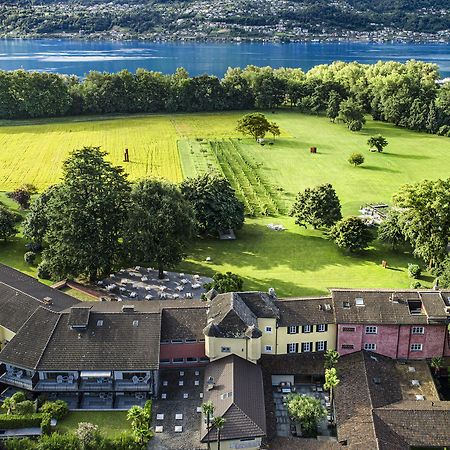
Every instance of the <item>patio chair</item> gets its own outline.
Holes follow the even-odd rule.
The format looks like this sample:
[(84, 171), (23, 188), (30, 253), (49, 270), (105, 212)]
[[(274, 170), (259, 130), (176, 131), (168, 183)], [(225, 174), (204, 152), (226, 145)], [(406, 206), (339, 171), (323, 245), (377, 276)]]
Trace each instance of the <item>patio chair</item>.
[(137, 384), (139, 383), (139, 379), (138, 376), (134, 375), (132, 378), (132, 380), (133, 384)]

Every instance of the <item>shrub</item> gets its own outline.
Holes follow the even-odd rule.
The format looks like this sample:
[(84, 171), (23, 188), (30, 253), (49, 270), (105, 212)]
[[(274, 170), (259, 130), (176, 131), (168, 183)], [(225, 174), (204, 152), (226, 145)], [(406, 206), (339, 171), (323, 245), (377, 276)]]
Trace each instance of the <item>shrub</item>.
[(142, 444), (137, 442), (134, 435), (130, 432), (122, 432), (119, 437), (114, 438), (111, 442), (111, 448), (115, 450), (144, 450), (147, 448), (147, 444)]
[(349, 156), (348, 161), (348, 162), (356, 167), (364, 163), (364, 156), (360, 153), (353, 153)]
[(19, 391), (17, 392), (11, 396), (11, 400), (16, 404), (23, 402), (27, 400), (25, 393), (21, 391)]
[(46, 435), (50, 434), (51, 430), (51, 422), (52, 418), (50, 414), (46, 413), (42, 415), (41, 425), (42, 433)]
[(49, 414), (53, 418), (60, 420), (64, 418), (68, 413), (69, 411), (67, 403), (61, 400), (57, 400), (52, 402), (48, 401), (44, 403), (40, 409), (41, 413)]
[(37, 255), (36, 253), (32, 251), (29, 251), (24, 254), (24, 260), (27, 264), (32, 265), (33, 265), (36, 259)]
[(5, 450), (33, 450), (37, 448), (37, 444), (35, 442), (28, 438), (20, 439), (12, 438), (7, 440), (3, 443)]
[(421, 269), (419, 265), (417, 264), (408, 264), (408, 276), (411, 278), (416, 279), (420, 277), (421, 273)]
[(44, 260), (38, 265), (37, 270), (37, 274), (38, 278), (45, 279), (49, 279), (51, 278), (51, 274), (50, 269), (48, 263)]
[(421, 283), (417, 280), (415, 280), (411, 282), (410, 287), (412, 289), (419, 289), (421, 287)]
[(243, 279), (239, 275), (229, 272), (224, 273), (226, 274), (216, 273), (213, 277), (213, 282), (204, 284), (204, 288), (207, 290), (214, 289), (219, 293), (232, 292), (237, 292), (242, 290), (243, 286)]
[(25, 416), (19, 415), (14, 415), (0, 414), (0, 429), (12, 429), (23, 428), (40, 427), (41, 421), (43, 416), (39, 413), (35, 413), (30, 415)]
[(20, 402), (15, 405), (14, 412), (15, 414), (24, 416), (33, 414), (36, 412), (35, 408), (35, 404), (34, 402), (29, 400), (25, 400)]
[(366, 248), (373, 239), (373, 236), (366, 224), (362, 220), (357, 217), (348, 217), (341, 220), (334, 225), (327, 234), (329, 238), (334, 240), (339, 247), (352, 251), (357, 251)]
[(437, 134), (441, 136), (445, 136), (450, 137), (450, 126), (448, 125), (442, 125), (437, 132)]
[(363, 125), (364, 124), (360, 121), (358, 120), (354, 120), (350, 122), (349, 121), (348, 126), (349, 130), (353, 132), (359, 131), (362, 129)]
[(60, 449), (69, 450), (79, 450), (80, 447), (78, 439), (71, 433), (60, 434), (56, 433), (53, 433), (49, 435), (43, 435), (40, 439), (37, 448), (39, 450), (62, 450)]
[(75, 433), (75, 434), (78, 439), (82, 450), (93, 450), (98, 448), (98, 446), (102, 439), (98, 426), (91, 423), (85, 422), (80, 422)]

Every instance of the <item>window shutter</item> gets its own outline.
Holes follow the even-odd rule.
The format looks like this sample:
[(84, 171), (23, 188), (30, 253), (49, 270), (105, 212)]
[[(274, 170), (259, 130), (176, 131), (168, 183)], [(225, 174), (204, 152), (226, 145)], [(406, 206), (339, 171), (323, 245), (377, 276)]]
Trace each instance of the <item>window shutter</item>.
[(287, 352), (285, 353), (289, 353), (290, 348), (288, 343), (287, 346)]
[(326, 324), (324, 325), (325, 329), (325, 332), (329, 331), (328, 330), (328, 324)]
[(296, 343), (296, 353), (300, 352), (299, 351), (299, 345), (300, 344)]
[(324, 351), (327, 351), (327, 341), (324, 341)]
[(317, 353), (318, 350), (318, 346), (319, 342), (316, 342), (315, 345), (315, 350)]

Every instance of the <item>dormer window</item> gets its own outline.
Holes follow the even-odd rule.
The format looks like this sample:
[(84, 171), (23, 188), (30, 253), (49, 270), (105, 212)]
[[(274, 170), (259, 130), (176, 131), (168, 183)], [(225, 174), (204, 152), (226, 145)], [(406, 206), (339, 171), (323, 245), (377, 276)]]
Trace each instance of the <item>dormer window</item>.
[(358, 306), (364, 306), (364, 299), (360, 297), (356, 298), (355, 299), (355, 305)]
[(348, 301), (343, 301), (343, 308), (349, 309), (350, 307), (350, 302)]
[(422, 301), (420, 300), (407, 300), (409, 311), (411, 315), (419, 315), (423, 314), (422, 307)]

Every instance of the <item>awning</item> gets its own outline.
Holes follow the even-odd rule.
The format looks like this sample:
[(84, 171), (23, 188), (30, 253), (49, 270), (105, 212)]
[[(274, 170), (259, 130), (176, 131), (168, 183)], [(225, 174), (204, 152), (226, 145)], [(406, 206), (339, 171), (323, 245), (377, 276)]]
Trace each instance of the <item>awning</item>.
[(111, 377), (111, 371), (81, 371), (81, 372), (80, 376), (83, 378), (87, 377), (96, 378), (104, 378)]

